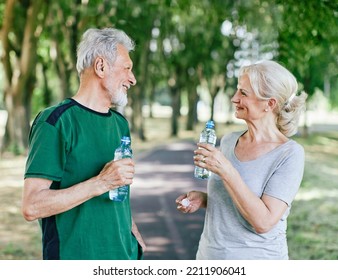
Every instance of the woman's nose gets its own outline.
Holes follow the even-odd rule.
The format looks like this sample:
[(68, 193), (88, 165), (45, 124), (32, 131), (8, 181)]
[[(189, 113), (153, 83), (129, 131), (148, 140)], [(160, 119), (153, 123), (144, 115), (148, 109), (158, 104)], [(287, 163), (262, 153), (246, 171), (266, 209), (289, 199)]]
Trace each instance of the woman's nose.
[(238, 89), (232, 97), (231, 100), (232, 103), (238, 103), (239, 101), (238, 94), (237, 93), (239, 92)]

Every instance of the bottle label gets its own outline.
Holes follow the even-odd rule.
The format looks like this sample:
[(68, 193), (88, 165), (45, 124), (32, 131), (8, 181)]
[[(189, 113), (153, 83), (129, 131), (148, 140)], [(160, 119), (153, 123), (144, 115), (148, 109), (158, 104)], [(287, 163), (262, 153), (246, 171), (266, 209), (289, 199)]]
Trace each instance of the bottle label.
[[(109, 191), (109, 198), (113, 201), (119, 202), (123, 202), (126, 198), (128, 195), (129, 189), (129, 185), (124, 185), (126, 186), (120, 186), (119, 188), (115, 189)], [(122, 142), (120, 146), (115, 150), (114, 157), (114, 161), (119, 160), (125, 158), (132, 158), (132, 151), (129, 145), (127, 145), (131, 142), (126, 142), (122, 140)]]
[[(208, 126), (201, 132), (199, 142), (202, 143), (207, 143), (212, 145), (215, 146), (216, 144), (217, 137), (215, 131), (213, 127), (208, 127)], [(211, 173), (209, 170), (196, 166), (195, 165), (194, 175), (196, 178), (201, 179), (207, 179), (210, 177)]]
[(210, 131), (206, 133), (201, 133), (200, 137), (200, 141), (198, 142), (202, 143), (206, 143), (214, 145), (216, 144), (216, 136), (214, 132), (212, 131)]

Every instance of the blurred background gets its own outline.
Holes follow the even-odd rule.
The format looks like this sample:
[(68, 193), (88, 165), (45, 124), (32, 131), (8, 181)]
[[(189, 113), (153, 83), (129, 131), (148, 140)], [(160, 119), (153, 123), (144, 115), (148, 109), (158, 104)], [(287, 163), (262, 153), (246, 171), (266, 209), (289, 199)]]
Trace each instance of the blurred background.
[[(159, 175), (158, 187), (147, 188), (156, 193), (153, 209), (145, 209), (149, 204), (135, 199), (135, 210), (137, 219), (151, 244), (148, 258), (187, 259), (193, 258), (203, 223), (203, 213), (191, 217), (185, 223), (179, 214), (172, 211), (176, 205), (165, 206), (162, 196), (166, 194), (172, 199), (181, 192), (169, 185), (165, 192), (162, 185), (175, 176), (181, 167), (183, 151), (191, 151), (195, 148), (187, 143), (197, 143), (198, 135), (207, 120), (212, 119), (216, 122), (216, 129), (219, 137), (230, 131), (240, 129), (242, 124), (234, 119), (230, 99), (236, 90), (238, 69), (243, 65), (263, 59), (270, 59), (278, 61), (291, 71), (299, 82), (299, 89), (309, 94), (307, 109), (301, 120), (299, 132), (294, 138), (306, 148), (306, 168), (303, 182), (289, 218), (289, 237), (290, 257), (294, 259), (338, 259), (337, 223), (338, 217), (338, 72), (338, 2), (334, 0), (310, 0), (306, 1), (288, 0), (222, 0), (151, 0), (147, 1), (125, 0), (62, 0), (58, 1), (38, 0), (0, 0), (0, 144), (1, 148), (0, 165), (0, 259), (41, 259), (41, 235), (37, 223), (28, 223), (23, 220), (20, 210), (23, 175), (30, 123), (39, 111), (75, 94), (78, 86), (78, 76), (76, 70), (76, 47), (84, 31), (90, 27), (114, 27), (122, 29), (134, 39), (137, 48), (131, 54), (138, 84), (129, 91), (129, 104), (122, 112), (129, 121), (133, 137), (133, 147), (140, 161), (150, 158), (149, 163), (161, 164), (166, 151), (177, 151), (177, 143), (187, 144), (179, 147), (173, 174), (164, 173)], [(162, 227), (162, 232), (155, 237), (157, 226), (161, 220), (166, 222)], [(144, 171), (143, 176), (151, 178), (155, 171), (150, 166), (150, 171)], [(186, 223), (191, 223), (193, 237), (185, 229)], [(184, 250), (185, 240), (190, 240), (190, 252)], [(180, 230), (165, 230), (176, 224), (180, 224)], [(197, 187), (205, 188), (200, 182)], [(163, 244), (160, 251), (158, 242)]]

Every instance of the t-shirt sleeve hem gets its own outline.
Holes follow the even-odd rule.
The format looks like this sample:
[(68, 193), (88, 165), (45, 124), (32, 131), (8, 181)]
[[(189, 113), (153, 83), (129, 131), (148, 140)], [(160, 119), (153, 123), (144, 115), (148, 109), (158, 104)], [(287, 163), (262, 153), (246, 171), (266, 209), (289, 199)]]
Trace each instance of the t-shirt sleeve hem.
[(49, 175), (38, 173), (27, 173), (26, 175), (25, 173), (24, 179), (29, 178), (39, 178), (46, 179), (54, 181), (61, 181), (61, 177), (57, 177), (55, 176)]
[(289, 206), (291, 206), (293, 199), (286, 199), (285, 197), (281, 197), (280, 195), (267, 192), (264, 192), (263, 194), (274, 198), (284, 202), (285, 203)]

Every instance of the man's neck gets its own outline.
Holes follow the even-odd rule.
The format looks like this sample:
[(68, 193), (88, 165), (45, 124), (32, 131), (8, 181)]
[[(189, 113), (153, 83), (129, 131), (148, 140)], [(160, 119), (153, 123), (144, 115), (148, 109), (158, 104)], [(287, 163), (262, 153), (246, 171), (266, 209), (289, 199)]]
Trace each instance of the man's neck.
[(102, 113), (107, 113), (112, 105), (108, 94), (102, 90), (99, 83), (91, 78), (93, 77), (89, 75), (86, 77), (81, 77), (80, 84), (79, 88), (76, 95), (72, 98), (82, 105), (95, 111)]

